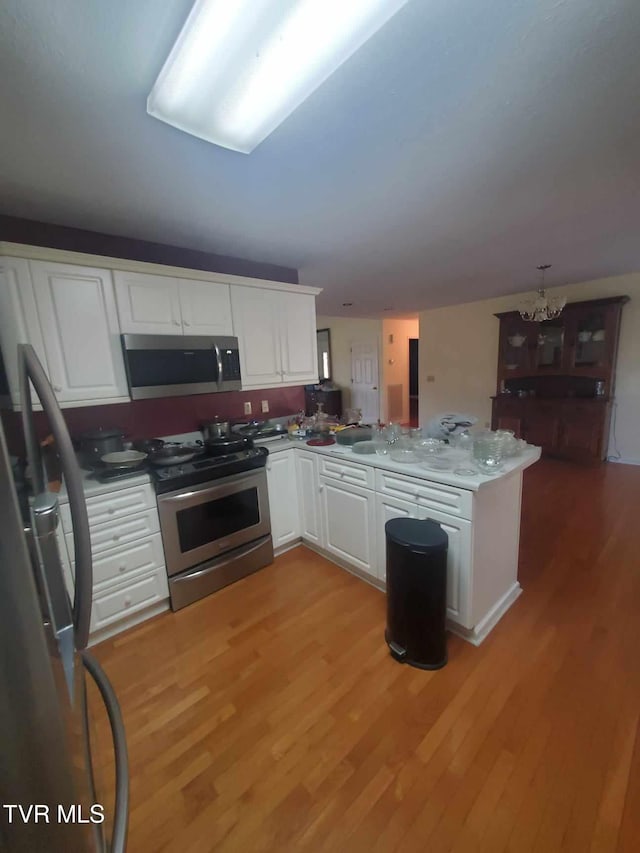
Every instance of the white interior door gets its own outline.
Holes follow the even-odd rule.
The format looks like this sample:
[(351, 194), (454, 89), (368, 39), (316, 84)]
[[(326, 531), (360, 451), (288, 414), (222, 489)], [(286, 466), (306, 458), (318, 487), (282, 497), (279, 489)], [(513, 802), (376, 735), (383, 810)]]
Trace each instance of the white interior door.
[(380, 418), (379, 377), (378, 349), (375, 341), (351, 342), (351, 403), (352, 407), (361, 409), (363, 423), (374, 423)]

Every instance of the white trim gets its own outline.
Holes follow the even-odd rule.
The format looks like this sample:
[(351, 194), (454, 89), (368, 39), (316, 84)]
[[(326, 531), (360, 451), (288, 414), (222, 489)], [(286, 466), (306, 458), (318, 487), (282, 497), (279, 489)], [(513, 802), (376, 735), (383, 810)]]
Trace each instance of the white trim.
[(0, 256), (6, 255), (20, 258), (98, 267), (129, 272), (135, 272), (246, 286), (304, 294), (316, 295), (322, 292), (322, 288), (318, 288), (278, 281), (172, 266), (161, 264), (50, 248), (24, 244), (0, 241)]
[[(170, 609), (169, 604), (169, 599), (167, 598), (148, 607), (136, 613), (133, 613), (127, 618), (116, 621), (102, 629), (97, 630), (90, 635), (88, 646), (90, 647), (95, 645), (143, 622)], [(164, 566), (161, 570), (165, 571)]]
[(515, 581), (514, 583), (504, 595), (478, 624), (472, 629), (466, 629), (448, 618), (447, 621), (447, 628), (452, 632), (475, 646), (479, 646), (507, 611), (522, 593), (522, 589), (519, 582)]

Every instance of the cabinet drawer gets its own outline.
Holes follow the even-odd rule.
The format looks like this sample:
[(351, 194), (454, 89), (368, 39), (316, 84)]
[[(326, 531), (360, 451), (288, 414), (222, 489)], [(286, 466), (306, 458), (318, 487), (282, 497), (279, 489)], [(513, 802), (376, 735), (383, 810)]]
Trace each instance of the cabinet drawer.
[(322, 475), (367, 488), (373, 489), (374, 485), (374, 469), (370, 467), (359, 464), (325, 456), (319, 456), (319, 473)]
[(398, 474), (378, 469), (376, 473), (376, 491), (389, 496), (413, 501), (419, 506), (433, 509), (464, 518), (471, 519), (473, 495), (470, 491), (443, 484)]
[(165, 569), (157, 569), (153, 574), (142, 578), (118, 590), (94, 597), (92, 610), (91, 627), (92, 632), (104, 627), (109, 624), (164, 599), (168, 598), (168, 585)]
[(129, 545), (108, 551), (104, 555), (94, 560), (93, 571), (94, 591), (99, 591), (116, 583), (126, 582), (132, 575), (136, 576), (159, 569), (164, 569), (164, 555), (160, 532), (143, 540), (134, 542)]
[[(108, 524), (103, 524), (97, 527), (91, 524), (90, 528), (91, 546), (94, 557), (103, 552), (123, 546), (158, 532), (159, 528), (159, 520), (156, 507), (126, 519), (121, 519)], [(70, 557), (74, 560), (73, 534), (66, 534), (65, 538)]]
[[(87, 510), (89, 522), (91, 527), (132, 515), (150, 508), (156, 508), (156, 501), (155, 494), (150, 484), (145, 484), (104, 494), (92, 496), (87, 499)], [(66, 533), (72, 530), (70, 506), (66, 503), (61, 505), (60, 510), (61, 520)]]

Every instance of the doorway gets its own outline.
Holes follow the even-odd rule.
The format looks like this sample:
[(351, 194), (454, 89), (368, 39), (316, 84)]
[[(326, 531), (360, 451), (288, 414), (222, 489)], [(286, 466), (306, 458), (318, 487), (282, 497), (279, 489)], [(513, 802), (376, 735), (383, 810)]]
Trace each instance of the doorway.
[(380, 416), (378, 347), (374, 341), (351, 342), (351, 406), (362, 410), (362, 423), (376, 423)]
[(409, 418), (411, 427), (419, 427), (419, 378), (418, 374), (419, 368), (419, 338), (409, 338)]

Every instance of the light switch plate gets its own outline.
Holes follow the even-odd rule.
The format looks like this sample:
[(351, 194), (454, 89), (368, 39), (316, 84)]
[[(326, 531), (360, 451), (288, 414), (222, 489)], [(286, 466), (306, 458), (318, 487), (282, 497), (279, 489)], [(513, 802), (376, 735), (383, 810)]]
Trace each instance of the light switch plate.
[(252, 414), (252, 406), (250, 401), (246, 401), (248, 402), (244, 402), (244, 415), (248, 415)]
[(267, 400), (262, 400), (261, 403), (261, 409), (262, 413), (268, 413), (269, 411), (269, 401)]

